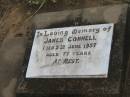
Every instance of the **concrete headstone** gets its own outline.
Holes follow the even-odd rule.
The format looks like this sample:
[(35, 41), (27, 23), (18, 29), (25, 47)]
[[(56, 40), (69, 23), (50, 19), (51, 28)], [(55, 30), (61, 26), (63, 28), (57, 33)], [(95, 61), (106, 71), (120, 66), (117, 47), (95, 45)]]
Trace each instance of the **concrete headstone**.
[[(125, 3), (121, 5), (113, 5), (100, 7), (71, 10), (58, 12), (42, 13), (35, 16), (33, 21), (35, 26), (35, 34), (34, 43), (32, 47), (32, 52), (31, 57), (28, 53), (31, 52), (31, 47), (27, 50), (27, 55), (24, 55), (26, 59), (23, 68), (23, 74), (20, 79), (19, 85), (17, 91), (17, 95), (20, 97), (41, 97), (46, 96), (67, 95), (80, 96), (85, 95), (88, 97), (119, 97), (122, 85), (124, 78), (124, 58), (125, 54), (124, 52), (125, 46), (124, 48), (126, 25), (127, 11), (128, 7)], [(49, 35), (52, 30), (56, 30), (56, 27), (58, 31), (61, 30), (67, 30), (69, 34), (64, 38), (63, 45), (67, 45), (67, 47), (71, 44), (75, 45), (74, 42), (69, 43), (67, 40), (70, 37), (76, 37), (84, 35), (82, 34), (71, 35), (73, 34), (71, 33), (74, 28), (78, 29), (82, 27), (82, 28), (99, 28), (102, 30), (105, 26), (107, 30), (110, 28), (109, 34), (106, 31), (99, 31), (99, 33), (92, 32), (93, 35), (96, 35), (93, 41), (94, 42), (96, 38), (97, 45), (91, 45), (96, 47), (92, 50), (88, 55), (96, 53), (93, 59), (99, 58), (93, 61), (89, 60), (89, 56), (81, 57), (74, 57), (75, 58), (79, 58), (81, 63), (79, 64), (69, 64), (69, 66), (65, 65), (59, 65), (64, 61), (55, 61), (60, 63), (56, 66), (51, 64), (56, 58), (63, 58), (62, 55), (54, 57), (48, 58), (50, 57), (43, 57), (47, 54), (47, 50), (52, 53), (64, 54), (60, 52), (63, 51), (49, 50), (54, 48), (46, 48), (50, 44), (53, 46), (59, 45), (62, 43), (50, 43), (44, 44), (47, 42), (42, 42), (48, 38), (43, 36), (45, 29)], [(57, 78), (51, 75), (70, 75), (76, 74), (81, 75), (86, 75), (82, 78), (75, 76), (75, 78), (70, 78), (70, 76), (67, 78), (61, 77)], [(105, 75), (105, 78), (94, 78), (86, 77), (89, 75), (96, 75), (97, 71), (95, 70), (99, 70), (99, 74)], [(70, 52), (83, 51), (87, 51), (84, 49), (80, 49), (72, 50), (71, 48)], [(40, 67), (43, 69), (37, 71), (35, 67)], [(91, 67), (89, 67), (93, 65), (98, 65), (97, 67)], [(27, 71), (27, 77), (33, 77), (31, 78), (26, 78), (26, 69)], [(91, 72), (85, 71), (84, 69), (90, 70)], [(33, 69), (35, 71), (33, 74), (31, 69)], [(52, 35), (51, 39), (52, 38), (57, 38)], [(82, 45), (83, 45), (83, 42), (78, 42)], [(69, 70), (66, 73), (66, 67)], [(67, 58), (72, 57), (70, 54)], [(73, 67), (77, 66), (78, 70)], [(68, 48), (64, 49), (68, 52)], [(38, 57), (34, 56), (36, 53)], [(39, 60), (41, 64), (37, 63)], [(44, 47), (38, 47), (42, 45)], [(48, 56), (52, 56), (49, 53)], [(31, 64), (35, 62), (37, 64)], [(102, 66), (100, 69), (98, 66)], [(32, 78), (36, 76), (38, 78)], [(84, 34), (85, 36), (89, 34)], [(30, 61), (28, 60), (30, 56)], [(40, 60), (39, 58), (44, 58)], [(38, 54), (35, 50), (37, 50)], [(99, 52), (95, 51), (99, 50)], [(36, 61), (36, 57), (38, 60)], [(100, 62), (101, 60), (101, 64), (99, 64)], [(87, 63), (93, 64), (91, 65)], [(64, 70), (65, 68), (65, 72), (63, 72)], [(33, 68), (30, 67), (34, 66)], [(113, 32), (113, 37), (112, 35)], [(28, 64), (29, 61), (29, 66)], [(28, 66), (28, 71), (27, 69)]]

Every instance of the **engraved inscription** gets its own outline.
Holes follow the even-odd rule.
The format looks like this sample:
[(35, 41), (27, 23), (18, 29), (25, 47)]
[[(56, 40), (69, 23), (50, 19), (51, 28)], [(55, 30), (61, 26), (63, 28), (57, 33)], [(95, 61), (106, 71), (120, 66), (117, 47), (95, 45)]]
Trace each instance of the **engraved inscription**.
[(31, 54), (27, 71), (26, 77), (32, 77), (30, 78), (41, 77), (54, 77), (52, 76), (59, 77), (66, 77), (71, 78), (72, 76), (75, 77), (99, 77), (97, 76), (107, 77), (109, 62), (109, 58), (111, 47), (111, 46), (114, 24), (110, 23), (112, 24), (104, 24), (94, 25), (80, 26), (70, 27), (60, 28), (46, 29), (36, 30), (36, 32), (33, 45)]

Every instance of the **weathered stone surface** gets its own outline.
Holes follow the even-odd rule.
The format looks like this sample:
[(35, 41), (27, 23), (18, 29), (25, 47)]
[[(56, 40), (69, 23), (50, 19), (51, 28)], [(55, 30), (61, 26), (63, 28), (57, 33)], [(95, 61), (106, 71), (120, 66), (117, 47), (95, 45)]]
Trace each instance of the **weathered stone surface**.
[[(125, 36), (126, 39), (125, 44), (126, 50), (125, 48), (125, 53), (127, 53), (124, 59), (129, 61), (125, 61), (126, 65), (127, 64), (125, 68), (125, 70), (124, 70), (126, 75), (124, 76), (125, 78), (124, 83), (125, 81), (125, 85), (123, 86), (124, 90), (123, 88), (123, 94), (124, 96), (122, 97), (130, 97), (130, 46), (127, 44), (130, 44), (130, 39), (129, 41), (130, 33), (129, 34), (130, 30), (129, 27), (130, 29), (130, 18), (128, 18), (127, 21), (127, 28), (129, 29), (126, 29), (126, 33), (127, 32)], [(129, 5), (128, 16), (126, 17), (130, 17), (130, 7)]]
[(124, 55), (125, 57), (124, 49), (124, 45), (125, 39), (124, 34), (125, 36), (126, 22), (127, 10), (128, 6), (124, 4), (125, 5), (115, 5), (102, 7), (74, 10), (68, 11), (56, 12), (41, 14), (35, 16), (34, 21), (35, 28), (47, 28), (66, 27), (78, 25), (81, 25), (111, 23), (115, 23), (114, 33), (111, 52), (109, 68), (109, 74), (107, 79), (84, 79), (86, 78), (78, 79), (30, 79), (26, 79), (25, 76), (27, 64), (28, 63), (29, 53), (31, 51), (31, 47), (28, 49), (25, 62), (24, 69), (24, 73), (20, 80), (17, 92), (18, 97), (41, 97), (49, 95), (49, 96), (64, 95), (62, 94), (68, 95), (72, 95), (81, 96), (86, 95), (92, 97), (98, 96), (107, 97), (119, 97), (122, 85), (122, 83), (124, 79), (124, 64)]
[(109, 59), (111, 48), (112, 38), (113, 34), (114, 24), (110, 23), (112, 24), (106, 24), (82, 26), (66, 27), (62, 28), (44, 29), (36, 30), (36, 32), (33, 44), (29, 61), (26, 76), (26, 78), (107, 78), (108, 72), (109, 63)]

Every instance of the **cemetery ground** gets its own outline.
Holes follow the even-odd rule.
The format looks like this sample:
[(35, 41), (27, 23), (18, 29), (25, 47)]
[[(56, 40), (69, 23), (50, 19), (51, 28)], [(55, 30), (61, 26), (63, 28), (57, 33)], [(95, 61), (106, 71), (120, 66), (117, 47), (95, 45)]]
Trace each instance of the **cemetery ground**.
[[(27, 4), (21, 0), (0, 0), (0, 97), (15, 97), (15, 92), (17, 84), (17, 80), (21, 71), (20, 72), (23, 63), (25, 52), (25, 51), (27, 47), (27, 43), (31, 41), (29, 40), (32, 40), (31, 34), (32, 30), (32, 26), (31, 19), (38, 8), (38, 6), (31, 6)], [(79, 0), (59, 0), (59, 2), (55, 3), (50, 2), (44, 5), (43, 6), (37, 13), (42, 12), (47, 12), (63, 10), (75, 9), (82, 8), (99, 6), (103, 5), (116, 4), (120, 4), (126, 2), (123, 0)]]

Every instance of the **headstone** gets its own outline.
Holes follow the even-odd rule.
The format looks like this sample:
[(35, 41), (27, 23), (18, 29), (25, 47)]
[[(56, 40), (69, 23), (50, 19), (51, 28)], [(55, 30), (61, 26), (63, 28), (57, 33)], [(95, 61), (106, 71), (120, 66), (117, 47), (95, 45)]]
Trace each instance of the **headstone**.
[(31, 54), (27, 72), (26, 77), (29, 78), (66, 78), (64, 77), (71, 78), (79, 78), (83, 77), (85, 78), (90, 77), (88, 78), (99, 77), (107, 77), (108, 70), (109, 64), (109, 60), (113, 30), (113, 24), (102, 24), (100, 25), (79, 26), (71, 27), (61, 28), (38, 30), (36, 30), (36, 34), (35, 36)]
[[(26, 59), (23, 68), (24, 69), (23, 74), (19, 81), (19, 85), (17, 91), (17, 97), (32, 97), (55, 96), (74, 96), (101, 97), (120, 97), (121, 95), (122, 84), (124, 80), (124, 58), (125, 54), (124, 52), (125, 46), (124, 48), (126, 25), (127, 11), (128, 5), (124, 4), (122, 5), (114, 5), (94, 8), (90, 8), (74, 10), (64, 11), (58, 12), (42, 13), (35, 16), (33, 21), (35, 26), (36, 31), (34, 31), (35, 35), (34, 42), (33, 41), (32, 52), (31, 49), (26, 50), (32, 53), (30, 56), (26, 55)], [(83, 41), (75, 42), (72, 38), (81, 36), (89, 36), (88, 40), (84, 42)], [(73, 56), (74, 52), (86, 51), (89, 50), (86, 56)], [(79, 33), (82, 31), (73, 32), (74, 29), (79, 29), (83, 30), (84, 29), (88, 30), (88, 33)], [(71, 63), (65, 64), (64, 58), (69, 59), (73, 57), (76, 60), (72, 61), (66, 61)], [(50, 38), (51, 39), (58, 38), (62, 39), (55, 43), (51, 40), (45, 41)], [(57, 45), (63, 45), (59, 51), (53, 46)], [(62, 31), (61, 35), (57, 35), (52, 32)], [(63, 52), (69, 51), (69, 55)], [(70, 47), (70, 45), (79, 45), (77, 46)], [(93, 29), (99, 29), (97, 32)], [(70, 49), (74, 47), (78, 47), (74, 49)], [(96, 43), (90, 45), (90, 42), (91, 43)], [(61, 60), (55, 60), (59, 58)], [(59, 41), (64, 41), (63, 43)], [(84, 45), (88, 43), (89, 45)], [(69, 37), (71, 37), (69, 41)]]

